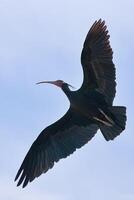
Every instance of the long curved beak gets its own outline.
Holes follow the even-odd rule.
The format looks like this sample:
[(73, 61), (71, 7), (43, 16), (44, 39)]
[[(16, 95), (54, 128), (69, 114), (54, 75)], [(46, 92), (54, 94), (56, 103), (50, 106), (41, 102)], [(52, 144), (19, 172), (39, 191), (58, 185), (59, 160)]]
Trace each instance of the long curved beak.
[(57, 81), (42, 81), (40, 82), (35, 83), (38, 84), (47, 83), (55, 85), (61, 88), (62, 85)]
[[(45, 81), (37, 82), (36, 84), (48, 83), (51, 84), (55, 85), (61, 88), (62, 88), (62, 86), (64, 82), (59, 80), (55, 81)], [(68, 86), (73, 87), (71, 88), (75, 89), (72, 85), (68, 84)]]
[(40, 84), (45, 83), (56, 84), (54, 82), (56, 81), (39, 81), (41, 82), (37, 82), (36, 84)]

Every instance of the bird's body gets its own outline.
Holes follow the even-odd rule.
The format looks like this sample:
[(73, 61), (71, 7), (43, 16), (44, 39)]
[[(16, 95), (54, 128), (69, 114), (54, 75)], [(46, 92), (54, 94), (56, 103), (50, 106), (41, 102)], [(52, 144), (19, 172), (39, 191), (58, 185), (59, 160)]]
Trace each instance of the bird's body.
[(85, 40), (83, 48), (81, 55), (81, 61), (83, 69), (84, 76), (83, 83), (80, 89), (76, 91), (71, 91), (69, 87), (70, 85), (61, 80), (53, 81), (44, 81), (38, 83), (49, 83), (60, 87), (68, 98), (70, 102), (70, 107), (66, 114), (63, 117), (53, 124), (47, 127), (43, 130), (35, 141), (32, 145), (25, 158), (16, 176), (15, 181), (19, 178), (18, 187), (22, 182), (24, 187), (30, 182), (53, 167), (54, 163), (59, 161), (62, 158), (64, 158), (73, 153), (76, 149), (81, 147), (85, 144), (93, 138), (99, 128), (107, 141), (112, 140), (117, 136), (125, 129), (126, 117), (126, 108), (122, 106), (113, 106), (113, 100), (115, 96), (116, 89), (115, 74), (115, 68), (112, 60), (112, 56), (113, 52), (110, 46), (108, 33), (107, 28), (104, 21), (99, 20), (95, 22), (89, 31)]
[[(101, 109), (105, 108), (107, 104), (106, 103), (104, 96), (102, 94), (95, 90), (91, 91), (87, 94), (85, 94), (81, 91), (70, 91), (68, 87), (66, 90), (64, 89), (63, 90), (67, 96), (70, 102), (71, 108), (76, 112), (86, 117), (90, 120), (95, 120), (92, 118), (97, 117), (99, 117), (99, 114), (101, 114), (99, 110), (99, 108)], [(64, 88), (64, 84), (63, 87)]]

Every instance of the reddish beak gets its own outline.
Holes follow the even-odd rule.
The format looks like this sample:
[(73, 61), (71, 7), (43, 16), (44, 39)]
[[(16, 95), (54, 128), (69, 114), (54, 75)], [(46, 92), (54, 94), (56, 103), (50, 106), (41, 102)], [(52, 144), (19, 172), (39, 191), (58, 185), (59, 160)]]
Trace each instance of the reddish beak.
[(38, 84), (47, 83), (55, 85), (61, 88), (63, 83), (61, 85), (61, 82), (57, 81), (42, 81), (35, 84)]

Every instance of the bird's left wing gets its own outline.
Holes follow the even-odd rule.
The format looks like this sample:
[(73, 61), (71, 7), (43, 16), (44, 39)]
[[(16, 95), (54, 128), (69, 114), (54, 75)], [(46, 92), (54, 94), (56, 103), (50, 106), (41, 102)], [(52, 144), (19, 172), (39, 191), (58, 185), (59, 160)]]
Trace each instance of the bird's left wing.
[(81, 55), (81, 61), (83, 69), (84, 74), (84, 78), (82, 86), (80, 89), (87, 93), (93, 89), (96, 89), (104, 95), (105, 95), (108, 104), (112, 104), (115, 94), (116, 90), (115, 73), (115, 69), (113, 61), (112, 62), (113, 54), (112, 49), (110, 45), (108, 31), (104, 21), (99, 20), (95, 22), (89, 31), (86, 37)]
[(54, 162), (58, 162), (61, 158), (64, 158), (73, 153), (76, 149), (81, 147), (85, 144), (94, 136), (97, 131), (98, 127), (97, 125), (92, 123), (88, 119), (83, 117), (76, 113), (70, 108), (66, 114), (59, 120), (53, 124), (44, 129), (32, 145), (25, 158), (16, 176), (15, 181), (19, 178), (19, 180), (17, 186), (18, 186), (23, 183), (23, 187), (25, 187), (28, 183), (32, 181), (37, 177), (46, 172), (51, 168), (53, 167), (54, 163)]

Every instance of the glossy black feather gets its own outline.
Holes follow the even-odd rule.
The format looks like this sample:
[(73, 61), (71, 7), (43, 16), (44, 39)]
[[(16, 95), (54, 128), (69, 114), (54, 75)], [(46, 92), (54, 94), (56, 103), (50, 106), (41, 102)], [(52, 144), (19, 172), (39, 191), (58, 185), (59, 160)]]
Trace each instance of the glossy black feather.
[(41, 133), (32, 145), (23, 162), (16, 176), (15, 180), (19, 179), (17, 186), (18, 186), (23, 183), (23, 187), (24, 187), (35, 178), (46, 172), (51, 168), (53, 167), (54, 163), (54, 162), (58, 162), (61, 158), (65, 158), (69, 155), (73, 153), (76, 149), (81, 147), (89, 141), (95, 134), (97, 132), (98, 126), (94, 124), (89, 120), (86, 118), (76, 113), (71, 109), (69, 109), (69, 110), (64, 117), (59, 120), (55, 123), (43, 130)]
[(106, 100), (109, 105), (112, 105), (113, 100), (115, 95), (116, 89), (115, 90), (116, 85), (115, 78), (115, 68), (112, 60), (113, 56), (112, 57), (113, 53), (112, 50), (110, 46), (108, 31), (104, 21), (99, 20), (95, 22), (89, 31), (86, 37), (83, 48), (81, 56), (81, 62), (83, 67), (84, 77), (83, 83), (81, 88), (79, 89), (82, 90), (86, 93), (88, 93), (91, 89), (96, 89), (104, 95), (105, 95)]

